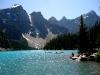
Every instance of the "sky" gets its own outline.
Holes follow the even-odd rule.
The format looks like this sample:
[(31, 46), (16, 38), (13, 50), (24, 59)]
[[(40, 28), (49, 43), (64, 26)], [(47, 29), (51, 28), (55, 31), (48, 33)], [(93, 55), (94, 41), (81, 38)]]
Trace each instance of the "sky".
[(41, 12), (45, 19), (48, 19), (53, 16), (58, 20), (59, 20), (64, 16), (68, 19), (73, 19), (80, 16), (81, 15), (87, 13), (91, 10), (94, 10), (97, 14), (98, 15), (100, 16), (100, 10), (99, 8), (100, 4), (100, 0), (0, 0), (0, 9), (9, 8), (13, 5), (15, 4), (19, 4), (22, 5), (22, 6), (27, 13), (29, 14), (35, 11), (36, 12)]

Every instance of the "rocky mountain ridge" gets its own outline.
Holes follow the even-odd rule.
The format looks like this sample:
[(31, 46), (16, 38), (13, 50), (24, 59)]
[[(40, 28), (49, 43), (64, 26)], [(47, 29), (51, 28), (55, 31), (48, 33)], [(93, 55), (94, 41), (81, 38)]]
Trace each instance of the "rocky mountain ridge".
[[(80, 16), (75, 18), (76, 19), (67, 19), (64, 15), (60, 21), (59, 19), (59, 22), (54, 16), (53, 18), (55, 18), (55, 19), (52, 20), (52, 18), (52, 16), (49, 20), (48, 18), (48, 22), (50, 22), (52, 24), (59, 24), (57, 25), (62, 26), (68, 29), (70, 33), (74, 33), (78, 32), (79, 28), (79, 26)], [(92, 11), (87, 12), (89, 13), (83, 14), (83, 16), (85, 24), (89, 27), (92, 27), (97, 20), (100, 22), (100, 16), (97, 15), (95, 11), (91, 10)]]
[[(21, 5), (17, 4), (14, 4), (16, 5), (12, 5), (10, 8), (2, 9), (0, 11), (0, 28), (8, 35), (10, 39), (19, 40), (22, 38), (25, 38), (27, 41), (29, 46), (37, 48), (43, 48), (46, 43), (50, 40), (58, 35), (66, 34), (70, 32), (71, 33), (76, 33), (78, 31), (79, 27), (79, 23), (80, 17), (78, 17), (74, 19), (67, 19), (64, 15), (61, 20), (58, 21), (55, 17), (51, 17), (49, 20), (45, 19), (41, 13), (42, 12), (33, 12), (30, 14), (29, 14), (25, 11)], [(97, 19), (100, 23), (100, 18), (93, 10), (87, 13), (88, 14), (83, 14), (84, 20), (87, 26), (92, 27), (96, 20), (97, 22)]]
[[(0, 10), (0, 28), (5, 31), (5, 33), (11, 38), (9, 39), (19, 40), (23, 37), (24, 38), (28, 41), (29, 45), (34, 47), (37, 48), (43, 48), (44, 44), (55, 36), (57, 35), (66, 34), (68, 33), (68, 29), (64, 27), (49, 23), (43, 16), (41, 13), (42, 12), (32, 12), (32, 13), (28, 15), (26, 11), (25, 11), (21, 5), (15, 4), (14, 6), (13, 4), (11, 8), (9, 8)], [(38, 39), (41, 39), (44, 41), (46, 42), (42, 42), (41, 41), (41, 40), (39, 41)], [(41, 43), (43, 44), (41, 47), (38, 45), (41, 45)], [(49, 33), (53, 35), (50, 36)], [(48, 37), (49, 34), (50, 37)], [(32, 45), (33, 44), (35, 45)]]

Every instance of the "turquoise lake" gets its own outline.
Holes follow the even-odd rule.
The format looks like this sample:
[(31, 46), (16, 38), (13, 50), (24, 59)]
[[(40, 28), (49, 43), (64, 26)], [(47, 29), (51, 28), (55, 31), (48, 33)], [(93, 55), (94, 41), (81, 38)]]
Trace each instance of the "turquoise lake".
[(35, 50), (29, 50), (27, 51), (14, 51), (0, 52), (0, 75), (100, 75), (100, 63), (95, 62), (91, 61), (78, 61), (72, 60), (69, 58), (72, 52), (76, 54), (77, 54), (77, 50), (70, 50), (62, 51), (64, 50), (60, 51), (51, 51)]

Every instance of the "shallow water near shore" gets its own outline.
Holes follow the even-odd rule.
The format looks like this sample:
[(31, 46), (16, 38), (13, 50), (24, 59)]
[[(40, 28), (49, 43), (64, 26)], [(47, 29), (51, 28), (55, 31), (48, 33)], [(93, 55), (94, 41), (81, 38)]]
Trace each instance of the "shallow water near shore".
[(62, 50), (57, 51), (55, 50), (51, 51), (35, 50), (32, 51), (30, 50), (26, 51), (14, 51), (0, 52), (0, 75), (100, 75), (100, 63), (95, 62), (91, 61), (78, 61), (72, 60), (69, 58), (72, 52), (76, 54), (77, 54), (77, 50), (65, 50), (67, 51)]

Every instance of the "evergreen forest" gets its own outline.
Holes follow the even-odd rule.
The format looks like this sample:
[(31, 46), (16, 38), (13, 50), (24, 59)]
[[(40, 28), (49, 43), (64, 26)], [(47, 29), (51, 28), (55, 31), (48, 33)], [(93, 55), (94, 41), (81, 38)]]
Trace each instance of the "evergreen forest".
[(81, 14), (80, 19), (79, 24), (80, 22), (79, 27), (80, 25), (79, 30), (76, 34), (67, 33), (69, 34), (60, 35), (56, 37), (48, 42), (47, 43), (44, 47), (44, 49), (49, 50), (67, 50), (78, 49), (80, 53), (81, 51), (81, 53), (86, 52), (92, 50), (94, 48), (99, 48), (100, 46), (100, 24), (97, 20), (95, 23), (96, 24), (92, 26), (94, 27), (89, 28), (91, 27), (87, 27), (87, 26), (84, 22), (83, 16)]
[(29, 47), (27, 41), (23, 38), (22, 38), (19, 40), (10, 39), (7, 34), (6, 34), (4, 30), (0, 29), (0, 46), (1, 50), (5, 49), (6, 50), (11, 50), (9, 49), (14, 50), (25, 50), (30, 49), (28, 50), (34, 49), (36, 48)]

